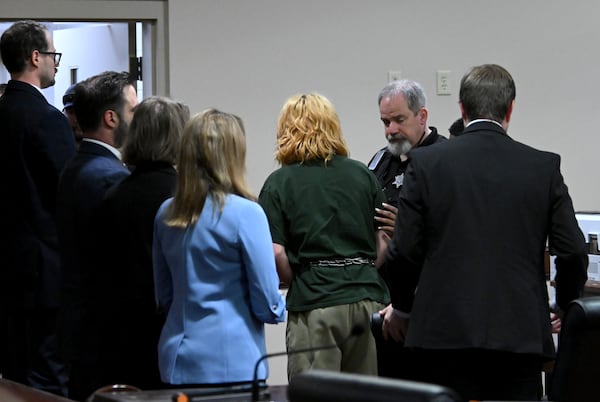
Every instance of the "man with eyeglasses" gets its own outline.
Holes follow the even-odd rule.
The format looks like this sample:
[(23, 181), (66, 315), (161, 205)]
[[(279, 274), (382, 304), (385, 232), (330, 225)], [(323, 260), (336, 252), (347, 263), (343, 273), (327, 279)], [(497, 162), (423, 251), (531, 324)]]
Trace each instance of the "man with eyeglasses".
[(0, 247), (2, 262), (0, 266), (0, 371), (2, 377), (60, 395), (66, 395), (67, 372), (64, 362), (59, 358), (56, 330), (61, 267), (55, 219), (58, 176), (66, 163), (75, 153), (75, 144), (69, 124), (61, 111), (49, 104), (40, 90), (54, 85), (60, 54), (56, 52), (50, 32), (44, 25), (33, 21), (18, 21), (7, 29), (0, 38), (0, 52), (3, 62), (11, 77), (4, 94), (0, 99), (0, 136), (2, 143), (0, 154), (0, 169), (5, 190), (0, 202), (0, 220), (8, 232)]

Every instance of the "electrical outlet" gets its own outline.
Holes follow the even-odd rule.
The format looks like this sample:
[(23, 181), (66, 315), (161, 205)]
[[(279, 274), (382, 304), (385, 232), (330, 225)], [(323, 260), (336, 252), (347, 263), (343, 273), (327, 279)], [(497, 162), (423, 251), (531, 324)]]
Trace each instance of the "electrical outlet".
[(388, 82), (389, 82), (402, 79), (402, 76), (401, 71), (397, 70), (392, 70), (394, 71), (388, 71)]
[(437, 91), (437, 95), (451, 95), (450, 74), (452, 73), (448, 70), (438, 70), (436, 75), (437, 81), (437, 86), (436, 84)]

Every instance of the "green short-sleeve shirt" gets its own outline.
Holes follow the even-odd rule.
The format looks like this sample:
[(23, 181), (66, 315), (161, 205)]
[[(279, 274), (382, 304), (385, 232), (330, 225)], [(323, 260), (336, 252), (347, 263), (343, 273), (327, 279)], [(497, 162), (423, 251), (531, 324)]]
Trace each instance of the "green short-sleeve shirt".
[(386, 199), (373, 173), (363, 163), (341, 156), (336, 156), (326, 165), (321, 160), (283, 166), (268, 177), (260, 193), (259, 200), (268, 218), (273, 242), (284, 246), (294, 274), (287, 296), (287, 306), (289, 311), (302, 311), (329, 306), (352, 303), (360, 300), (369, 299), (383, 303), (389, 303), (389, 294), (386, 286), (373, 264), (348, 265), (341, 267), (315, 266), (316, 261), (359, 257), (372, 260), (376, 259), (375, 224), (374, 217), (375, 209)]

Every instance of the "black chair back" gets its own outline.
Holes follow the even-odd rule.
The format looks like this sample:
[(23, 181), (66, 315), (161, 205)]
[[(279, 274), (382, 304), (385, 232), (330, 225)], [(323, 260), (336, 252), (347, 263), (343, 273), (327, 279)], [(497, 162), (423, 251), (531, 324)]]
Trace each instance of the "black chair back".
[(288, 398), (290, 402), (366, 402), (370, 401), (385, 402), (397, 401), (408, 402), (457, 402), (462, 401), (453, 390), (439, 385), (403, 380), (397, 380), (372, 376), (317, 370), (307, 370), (293, 377), (290, 382), (288, 389)]
[(575, 300), (570, 303), (564, 315), (558, 345), (557, 355), (551, 379), (550, 388), (548, 394), (549, 400), (557, 402), (596, 402), (600, 400), (600, 394), (598, 390), (598, 385), (600, 381), (600, 297), (590, 297)]

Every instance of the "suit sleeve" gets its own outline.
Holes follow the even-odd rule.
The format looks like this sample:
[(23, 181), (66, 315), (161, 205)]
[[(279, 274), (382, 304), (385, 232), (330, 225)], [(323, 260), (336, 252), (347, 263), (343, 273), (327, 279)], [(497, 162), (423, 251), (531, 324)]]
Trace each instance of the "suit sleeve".
[(399, 196), (398, 212), (393, 235), (388, 246), (384, 266), (386, 274), (386, 279), (394, 308), (408, 313), (412, 310), (412, 306), (425, 254), (425, 201), (423, 195), (423, 180), (417, 179), (418, 161), (413, 159), (405, 173), (403, 186)]
[(560, 160), (558, 157), (553, 174), (551, 192), (551, 210), (549, 234), (549, 246), (551, 254), (555, 255), (556, 273), (555, 279), (557, 303), (563, 311), (570, 301), (582, 296), (585, 283), (587, 279), (587, 272), (588, 258), (585, 240), (576, 220), (572, 202), (560, 171)]
[(248, 209), (242, 214), (239, 229), (239, 235), (242, 251), (242, 257), (248, 280), (251, 306), (253, 313), (261, 322), (270, 323), (282, 322), (285, 318), (285, 301), (279, 290), (279, 281), (276, 268), (272, 241), (266, 216), (258, 204), (252, 203)]

